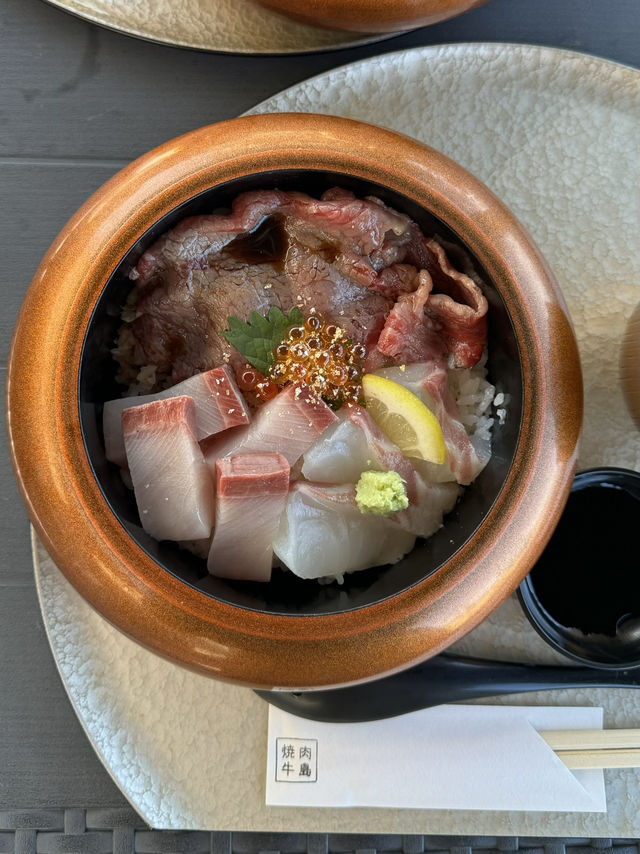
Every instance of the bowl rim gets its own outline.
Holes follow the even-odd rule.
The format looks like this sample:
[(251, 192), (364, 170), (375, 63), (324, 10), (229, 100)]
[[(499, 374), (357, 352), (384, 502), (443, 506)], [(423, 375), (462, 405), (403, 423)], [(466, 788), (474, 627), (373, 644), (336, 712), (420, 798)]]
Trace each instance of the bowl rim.
[[(522, 225), (485, 185), (442, 153), (397, 132), (348, 119), (300, 113), (280, 113), (243, 117), (198, 129), (162, 145), (130, 164), (99, 189), (66, 225), (42, 261), (22, 307), (10, 353), (7, 388), (7, 427), (16, 477), (34, 527), (57, 565), (78, 591), (110, 622), (150, 649), (196, 671), (254, 687), (299, 690), (357, 683), (399, 671), (434, 655), (477, 625), (516, 589), (548, 541), (568, 497), (575, 470), (582, 419), (582, 381), (577, 345), (563, 297), (545, 260)], [(78, 377), (86, 329), (101, 293), (114, 269), (150, 226), (191, 197), (243, 175), (282, 168), (342, 172), (387, 186), (432, 212), (467, 242), (501, 294), (513, 323), (523, 362), (523, 409), (521, 433), (511, 470), (479, 533), (433, 576), (391, 599), (352, 612), (300, 618), (244, 611), (192, 591), (152, 560), (132, 541), (106, 503), (88, 459), (79, 422)], [(39, 424), (38, 432), (24, 427)]]

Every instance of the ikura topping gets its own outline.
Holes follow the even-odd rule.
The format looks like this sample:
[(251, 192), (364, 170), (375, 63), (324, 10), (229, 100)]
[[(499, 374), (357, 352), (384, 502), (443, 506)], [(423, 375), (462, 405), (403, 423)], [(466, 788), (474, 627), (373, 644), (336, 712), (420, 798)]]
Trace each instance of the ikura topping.
[(275, 362), (270, 371), (270, 379), (280, 387), (292, 382), (303, 382), (308, 385), (323, 399), (336, 409), (343, 404), (357, 403), (362, 400), (362, 363), (366, 355), (366, 348), (347, 339), (342, 328), (332, 323), (325, 323), (320, 316), (313, 314), (306, 319), (303, 325), (291, 326), (284, 340), (274, 349)]
[[(363, 372), (362, 363), (366, 356), (366, 348), (346, 338), (344, 330), (333, 323), (325, 323), (319, 315), (313, 314), (306, 319), (297, 311), (296, 322), (285, 327), (282, 340), (274, 347), (269, 359), (264, 362), (267, 369), (264, 374), (248, 362), (237, 375), (237, 384), (251, 404), (259, 405), (273, 399), (283, 387), (291, 383), (303, 383), (309, 386), (326, 402), (335, 409), (345, 404), (359, 403), (363, 400), (362, 379)], [(244, 352), (256, 361), (247, 345), (244, 341)], [(262, 318), (254, 318), (254, 325), (259, 324)], [(263, 334), (268, 330), (263, 321)], [(276, 313), (274, 320), (280, 319)]]
[(249, 403), (256, 405), (266, 402), (273, 399), (278, 394), (279, 388), (273, 380), (264, 376), (261, 372), (247, 364), (243, 370), (238, 373), (237, 380), (238, 387), (244, 392), (245, 396)]

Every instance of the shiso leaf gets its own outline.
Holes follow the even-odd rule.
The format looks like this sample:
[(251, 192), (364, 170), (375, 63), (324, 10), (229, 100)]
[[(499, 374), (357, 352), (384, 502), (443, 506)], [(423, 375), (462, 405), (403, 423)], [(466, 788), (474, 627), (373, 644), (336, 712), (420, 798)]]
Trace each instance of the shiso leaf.
[(267, 375), (275, 360), (274, 355), (275, 348), (283, 341), (291, 327), (304, 324), (304, 316), (297, 306), (291, 309), (287, 317), (277, 306), (271, 306), (267, 318), (254, 311), (250, 314), (249, 323), (232, 316), (228, 318), (229, 331), (224, 331), (220, 333), (249, 363), (263, 374)]

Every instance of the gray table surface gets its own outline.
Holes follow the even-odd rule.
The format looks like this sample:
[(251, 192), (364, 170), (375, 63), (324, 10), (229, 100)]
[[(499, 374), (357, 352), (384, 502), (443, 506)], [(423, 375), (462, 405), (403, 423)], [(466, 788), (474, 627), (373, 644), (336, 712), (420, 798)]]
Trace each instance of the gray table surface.
[[(22, 300), (42, 255), (70, 216), (97, 187), (126, 163), (165, 140), (196, 127), (237, 115), (266, 97), (326, 69), (379, 53), (422, 45), (474, 41), (520, 42), (556, 46), (593, 54), (637, 67), (639, 63), (639, 0), (496, 0), (455, 20), (359, 48), (317, 54), (282, 57), (246, 57), (189, 51), (145, 42), (96, 27), (37, 0), (0, 0), (0, 217), (2, 312), (0, 316), (0, 367), (5, 375), (11, 338)], [(34, 586), (27, 519), (14, 480), (5, 440), (0, 457), (0, 541), (3, 550), (0, 565), (0, 852), (14, 849), (3, 846), (3, 810), (55, 810), (40, 816), (40, 826), (72, 830), (81, 810), (86, 825), (87, 809), (111, 809), (114, 827), (126, 802), (94, 754), (65, 694), (46, 640)], [(111, 821), (101, 812), (97, 827)], [(122, 850), (132, 847), (123, 836)], [(65, 844), (59, 850), (77, 850)]]

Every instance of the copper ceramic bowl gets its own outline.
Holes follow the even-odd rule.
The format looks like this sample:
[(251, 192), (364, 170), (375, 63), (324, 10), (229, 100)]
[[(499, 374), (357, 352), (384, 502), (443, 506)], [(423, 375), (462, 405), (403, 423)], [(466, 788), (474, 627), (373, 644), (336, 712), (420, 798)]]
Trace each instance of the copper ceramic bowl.
[(262, 5), (274, 11), (282, 13), (303, 23), (332, 29), (365, 33), (392, 33), (433, 24), (459, 15), (487, 2), (487, 0), (307, 0), (303, 4), (297, 0), (258, 0)]
[[(9, 366), (8, 429), (17, 477), (34, 526), (64, 575), (105, 618), (148, 648), (198, 672), (248, 685), (294, 689), (333, 686), (367, 680), (402, 669), (436, 654), (481, 622), (517, 588), (546, 544), (563, 509), (573, 479), (582, 413), (582, 382), (576, 343), (562, 298), (548, 267), (523, 227), (485, 186), (443, 155), (404, 136), (349, 120), (300, 113), (243, 118), (200, 129), (163, 145), (119, 172), (78, 211), (46, 255), (29, 291), (17, 327)], [(101, 434), (101, 403), (119, 394), (111, 354), (120, 307), (131, 284), (125, 274), (150, 243), (184, 216), (226, 206), (240, 191), (255, 188), (297, 188), (314, 194), (336, 184), (363, 196), (372, 193), (416, 220), (427, 234), (437, 234), (465, 249), (483, 280), (489, 304), (489, 379), (510, 398), (508, 418), (494, 429), (492, 459), (449, 516), (443, 528), (393, 567), (380, 567), (349, 575), (343, 586), (305, 582), (284, 572), (270, 584), (236, 583), (207, 576), (200, 562), (168, 543), (157, 543), (143, 533), (132, 497), (115, 468), (105, 460)]]

